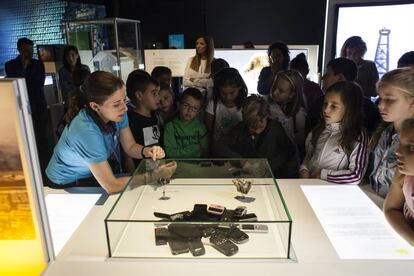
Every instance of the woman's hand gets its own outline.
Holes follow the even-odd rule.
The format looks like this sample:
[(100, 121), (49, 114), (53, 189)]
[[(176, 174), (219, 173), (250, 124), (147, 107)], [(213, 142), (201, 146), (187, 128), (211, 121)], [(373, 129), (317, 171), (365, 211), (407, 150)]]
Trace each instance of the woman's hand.
[(144, 158), (145, 157), (151, 158), (155, 161), (157, 159), (162, 159), (165, 157), (165, 153), (163, 149), (161, 147), (157, 146), (154, 146), (150, 147), (145, 147), (143, 151)]
[(155, 175), (156, 173), (157, 178), (171, 179), (171, 178), (175, 172), (177, 167), (177, 163), (175, 161), (160, 165), (159, 167), (154, 170)]

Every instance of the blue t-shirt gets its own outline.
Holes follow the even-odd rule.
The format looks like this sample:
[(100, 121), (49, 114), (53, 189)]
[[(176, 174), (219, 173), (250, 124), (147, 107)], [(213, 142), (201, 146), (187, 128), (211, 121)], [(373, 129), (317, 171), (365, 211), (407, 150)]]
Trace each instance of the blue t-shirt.
[(54, 152), (46, 170), (47, 177), (56, 184), (66, 184), (74, 182), (79, 179), (90, 177), (92, 174), (87, 164), (94, 163), (98, 163), (107, 160), (119, 144), (120, 130), (128, 126), (128, 120), (127, 113), (125, 113), (121, 122), (116, 122), (116, 133), (103, 133), (99, 127), (87, 113), (84, 108), (79, 113), (64, 130), (60, 139), (55, 147)]

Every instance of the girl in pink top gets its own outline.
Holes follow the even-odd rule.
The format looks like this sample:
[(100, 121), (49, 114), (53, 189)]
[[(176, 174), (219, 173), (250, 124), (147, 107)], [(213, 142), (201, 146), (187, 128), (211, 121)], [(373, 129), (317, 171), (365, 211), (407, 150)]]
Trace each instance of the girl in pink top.
[(395, 175), (388, 194), (385, 200), (384, 207), (384, 214), (388, 221), (399, 234), (412, 245), (414, 246), (414, 118), (411, 118), (404, 121), (401, 128), (400, 137), (400, 145), (396, 153), (398, 161), (398, 170)]

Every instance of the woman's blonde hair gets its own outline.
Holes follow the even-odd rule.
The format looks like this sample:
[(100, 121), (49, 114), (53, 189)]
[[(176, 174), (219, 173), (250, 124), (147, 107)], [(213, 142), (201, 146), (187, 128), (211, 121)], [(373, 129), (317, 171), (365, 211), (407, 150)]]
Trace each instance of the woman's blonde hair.
[[(211, 70), (211, 63), (214, 58), (214, 42), (212, 37), (202, 35), (204, 36), (198, 36), (197, 41), (199, 38), (203, 38), (205, 42), (207, 47), (206, 51), (207, 59), (207, 64), (205, 69), (205, 73), (209, 73)], [(201, 57), (197, 52), (196, 54), (192, 59), (190, 66), (190, 68), (194, 70), (194, 71), (198, 71), (201, 64)]]
[[(282, 109), (285, 115), (289, 117), (295, 117), (301, 106), (305, 107), (305, 104), (303, 94), (304, 84), (304, 80), (302, 76), (298, 71), (294, 70), (286, 70), (284, 71), (280, 71), (276, 76), (273, 85), (277, 82), (278, 79), (283, 79), (288, 81), (294, 94), (294, 96), (290, 102), (285, 105)], [(271, 90), (273, 92), (273, 86)]]
[[(383, 75), (379, 82), (377, 84), (377, 91), (383, 88), (388, 86), (392, 86), (396, 87), (400, 91), (409, 97), (414, 97), (414, 68), (410, 67), (403, 67), (390, 71)], [(377, 129), (374, 133), (371, 138), (368, 146), (369, 150), (374, 150), (381, 136), (381, 133), (392, 123), (388, 122), (383, 122)]]
[(409, 96), (414, 97), (414, 68), (410, 67), (403, 67), (390, 71), (383, 75), (377, 85), (377, 89), (378, 91), (384, 87), (391, 85), (398, 88), (398, 90), (404, 93)]

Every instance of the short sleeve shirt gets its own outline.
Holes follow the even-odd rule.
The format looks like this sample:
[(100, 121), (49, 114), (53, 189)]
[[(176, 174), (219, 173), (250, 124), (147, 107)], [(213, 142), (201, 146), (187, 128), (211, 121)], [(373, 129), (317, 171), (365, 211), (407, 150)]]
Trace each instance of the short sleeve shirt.
[(207, 104), (206, 112), (214, 116), (215, 111), (216, 111), (214, 127), (214, 140), (217, 141), (223, 136), (228, 134), (233, 126), (242, 121), (242, 116), (241, 107), (239, 110), (236, 106), (230, 108), (226, 107), (220, 100), (217, 102), (217, 107), (214, 111), (214, 101), (212, 100)]
[(66, 126), (58, 143), (55, 148), (51, 159), (46, 170), (46, 173), (50, 180), (57, 184), (66, 184), (74, 182), (79, 179), (86, 178), (91, 176), (91, 172), (89, 168), (89, 164), (94, 163), (98, 163), (107, 160), (116, 149), (119, 144), (120, 130), (128, 126), (128, 120), (126, 112), (121, 122), (116, 122), (116, 130), (112, 133), (103, 133), (99, 127), (87, 113), (83, 108), (68, 126)]

